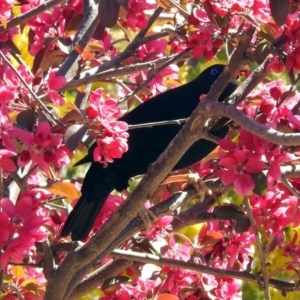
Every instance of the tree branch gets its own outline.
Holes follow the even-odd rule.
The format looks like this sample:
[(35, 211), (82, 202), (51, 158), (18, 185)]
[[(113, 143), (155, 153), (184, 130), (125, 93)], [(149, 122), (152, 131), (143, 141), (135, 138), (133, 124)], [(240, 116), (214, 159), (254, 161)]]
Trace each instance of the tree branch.
[(14, 27), (25, 23), (29, 20), (43, 12), (51, 8), (64, 2), (66, 2), (66, 0), (53, 0), (41, 4), (38, 6), (28, 11), (23, 14), (21, 14), (8, 21), (5, 27), (5, 29), (3, 25), (0, 26), (0, 34)]
[[(157, 265), (174, 267), (175, 268), (186, 269), (219, 277), (223, 277), (227, 278), (229, 277), (246, 281), (257, 283), (264, 279), (261, 276), (257, 277), (257, 275), (253, 274), (247, 272), (215, 268), (190, 262), (186, 262), (173, 259), (164, 258), (149, 254), (145, 254), (131, 251), (119, 250), (119, 249), (112, 252), (113, 257), (124, 259), (128, 259), (132, 261), (137, 261), (143, 263), (153, 264)], [(274, 279), (270, 279), (268, 284), (272, 287), (284, 292), (300, 290), (299, 285), (285, 281)]]
[[(81, 74), (83, 75), (78, 79), (69, 81), (66, 85), (59, 90), (61, 92), (68, 90), (91, 83), (103, 80), (107, 78), (122, 76), (142, 71), (152, 70), (153, 66), (158, 67), (164, 64), (171, 59), (177, 56), (177, 55), (171, 55), (167, 57), (160, 58), (149, 62), (137, 63), (133, 65), (125, 66), (120, 66), (116, 68), (115, 67), (111, 69), (107, 69), (96, 74), (91, 74), (89, 71)], [(182, 61), (185, 60), (191, 56), (190, 52), (186, 54), (177, 58), (174, 62)]]
[(68, 79), (74, 77), (78, 68), (78, 62), (80, 58), (80, 54), (78, 52), (74, 47), (75, 45), (80, 47), (81, 49), (85, 48), (92, 36), (100, 20), (99, 21), (98, 13), (99, 1), (87, 0), (83, 0), (84, 12), (84, 16), (81, 24), (77, 32), (73, 42), (73, 49), (70, 54), (66, 57), (65, 61), (61, 65), (59, 71), (57, 72), (57, 76), (64, 76)]
[(226, 103), (222, 103), (213, 101), (207, 101), (204, 109), (209, 116), (221, 115), (226, 117), (232, 120), (242, 127), (246, 129), (250, 132), (275, 144), (289, 146), (295, 146), (300, 145), (300, 133), (282, 133), (267, 126), (259, 123), (249, 118), (249, 117), (232, 105)]
[(81, 298), (97, 287), (102, 286), (104, 282), (108, 279), (118, 275), (120, 273), (127, 268), (132, 265), (132, 261), (128, 260), (120, 259), (111, 260), (103, 266), (96, 270), (92, 273), (83, 281), (75, 288), (68, 298), (69, 299), (79, 299)]

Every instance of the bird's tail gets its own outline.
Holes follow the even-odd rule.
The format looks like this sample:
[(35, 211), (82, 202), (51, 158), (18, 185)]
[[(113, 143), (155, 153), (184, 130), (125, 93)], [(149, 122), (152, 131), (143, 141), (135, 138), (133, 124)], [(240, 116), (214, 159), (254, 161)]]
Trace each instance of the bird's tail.
[(108, 196), (115, 186), (115, 175), (112, 169), (103, 167), (100, 163), (92, 163), (85, 177), (81, 191), (82, 195), (68, 217), (61, 233), (62, 238), (71, 234), (72, 240), (81, 240), (87, 237), (93, 226), (96, 219)]

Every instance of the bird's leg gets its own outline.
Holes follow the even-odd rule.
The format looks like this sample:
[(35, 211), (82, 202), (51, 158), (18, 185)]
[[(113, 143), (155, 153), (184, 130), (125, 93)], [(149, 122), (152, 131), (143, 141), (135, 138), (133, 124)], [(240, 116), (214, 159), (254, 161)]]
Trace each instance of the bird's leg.
[(151, 224), (152, 223), (157, 221), (158, 219), (156, 215), (150, 210), (149, 210), (144, 207), (139, 211), (138, 215), (142, 220), (145, 226), (145, 231), (147, 232)]
[[(145, 226), (145, 230), (147, 231), (151, 223), (155, 222), (158, 219), (154, 213), (147, 209), (148, 208), (143, 207), (138, 213), (138, 215), (141, 219), (143, 222)], [(123, 190), (122, 193), (124, 195), (127, 197), (131, 194), (126, 190)]]
[[(197, 197), (199, 202), (203, 201), (206, 194), (212, 195), (212, 191), (211, 191), (200, 177), (199, 177), (198, 173), (194, 173), (192, 174), (188, 174), (171, 176), (166, 179), (164, 182), (166, 184), (169, 178), (169, 180), (173, 181), (177, 179), (177, 180), (182, 181), (182, 176), (186, 182), (183, 186), (183, 189), (187, 187), (188, 185), (192, 185), (195, 189), (197, 193)], [(139, 211), (138, 215), (142, 220), (145, 225), (146, 230), (146, 232), (149, 227), (150, 224), (157, 221), (157, 217), (151, 211), (146, 209), (147, 208), (143, 208)]]

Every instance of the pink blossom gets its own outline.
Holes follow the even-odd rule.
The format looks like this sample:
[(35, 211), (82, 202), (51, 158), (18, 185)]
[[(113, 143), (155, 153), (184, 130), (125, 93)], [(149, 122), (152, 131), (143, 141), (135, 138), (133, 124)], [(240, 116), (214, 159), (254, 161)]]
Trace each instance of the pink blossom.
[(184, 244), (180, 244), (176, 243), (174, 238), (173, 234), (171, 234), (169, 240), (169, 246), (170, 248), (165, 252), (164, 256), (170, 258), (174, 258), (179, 259), (184, 261), (188, 261), (191, 257), (191, 253), (192, 247), (191, 243), (185, 242)]
[(12, 15), (11, 13), (11, 9), (15, 3), (14, 0), (4, 0), (6, 1), (1, 1), (0, 6), (0, 14), (1, 18), (8, 20)]
[(168, 267), (164, 267), (163, 270), (166, 274), (167, 275), (164, 283), (163, 283), (161, 289), (166, 290), (170, 293), (174, 295), (178, 295), (178, 293), (182, 288), (187, 287), (191, 287), (194, 282), (196, 282), (196, 277), (197, 279), (195, 272), (181, 269), (171, 269)]
[(171, 223), (173, 220), (173, 216), (164, 216), (155, 222), (151, 224), (151, 225), (150, 229), (149, 227), (146, 233), (147, 238), (152, 239), (154, 238), (156, 240), (161, 240), (164, 238), (165, 238), (169, 231), (171, 231), (172, 228)]
[(2, 249), (4, 245), (9, 239), (9, 238), (14, 232), (14, 226), (9, 222), (9, 218), (7, 214), (2, 212), (0, 212), (0, 249)]
[[(275, 191), (268, 191), (264, 196), (260, 197), (255, 195), (250, 196), (250, 202), (253, 207), (253, 214), (255, 218), (256, 222), (258, 226), (263, 225), (265, 232), (272, 236), (275, 234), (282, 236), (284, 228), (293, 222), (295, 211), (296, 206), (297, 208), (297, 202), (293, 196), (284, 197), (284, 194), (279, 194)], [(299, 220), (296, 221), (299, 222)]]
[(233, 183), (237, 191), (241, 195), (245, 195), (249, 192), (254, 189), (255, 185), (251, 175), (256, 174), (260, 172), (264, 169), (264, 163), (256, 159), (249, 157), (249, 153), (245, 150), (239, 150), (224, 158), (219, 161), (219, 165), (224, 168), (221, 175), (221, 178), (224, 185), (228, 185)]
[(187, 46), (188, 47), (193, 49), (191, 54), (195, 57), (199, 57), (203, 55), (205, 56), (206, 60), (210, 60), (213, 56), (214, 55), (213, 51), (214, 43), (211, 39), (211, 35), (209, 31), (205, 32), (201, 32), (192, 34), (188, 39)]
[(11, 157), (15, 156), (16, 154), (15, 152), (4, 149), (0, 149), (0, 167), (4, 169), (5, 171), (12, 172), (16, 171), (16, 166)]
[(146, 15), (142, 12), (139, 12), (129, 11), (127, 14), (126, 18), (128, 26), (135, 32), (136, 31), (136, 27), (142, 29), (146, 27), (147, 23), (147, 19)]
[(37, 207), (38, 202), (30, 197), (23, 196), (18, 202), (15, 206), (10, 199), (5, 198), (0, 201), (1, 207), (3, 212), (7, 214), (10, 218), (11, 223), (13, 224), (19, 233), (20, 237), (25, 238), (31, 240), (32, 238), (38, 241), (40, 241), (44, 239), (46, 235), (42, 233), (40, 228), (45, 222), (44, 218), (38, 214)]
[(8, 243), (8, 245), (4, 253), (0, 255), (1, 265), (3, 269), (6, 266), (9, 261), (12, 261), (16, 263), (22, 263), (25, 255), (27, 255), (33, 245), (32, 241), (23, 237), (18, 237), (11, 239)]
[(60, 167), (69, 163), (69, 156), (72, 155), (62, 143), (63, 139), (61, 134), (52, 134), (50, 124), (47, 122), (40, 122), (33, 133), (16, 128), (10, 131), (11, 136), (18, 139), (23, 143), (23, 147), (18, 158), (18, 166), (24, 166), (30, 161), (32, 161), (39, 166), (41, 170), (45, 171), (48, 170), (49, 166), (53, 164), (54, 165)]
[(46, 88), (48, 91), (48, 95), (52, 101), (60, 106), (61, 106), (64, 104), (64, 100), (62, 96), (60, 96), (57, 92), (57, 90), (61, 89), (66, 83), (66, 78), (63, 76), (56, 76), (57, 70), (51, 70), (51, 71), (49, 75), (46, 79), (48, 86), (47, 88), (45, 83), (43, 86), (44, 91)]
[(153, 297), (154, 295), (154, 288), (160, 284), (162, 282), (161, 281), (158, 277), (156, 280), (152, 280), (148, 279), (149, 280), (144, 280), (141, 278), (138, 278), (134, 279), (132, 284), (120, 284), (121, 288), (125, 290), (128, 294), (137, 299), (145, 299), (152, 295)]
[(52, 69), (49, 75), (48, 80), (49, 89), (52, 90), (58, 90), (62, 88), (66, 83), (66, 78), (63, 76), (58, 76), (56, 75), (57, 71)]
[(219, 280), (218, 287), (214, 292), (215, 295), (218, 299), (223, 300), (231, 299), (232, 300), (241, 300), (242, 298), (242, 292), (239, 292), (240, 289), (242, 284), (242, 281), (234, 278), (222, 278), (220, 279)]
[(63, 6), (58, 5), (53, 7), (50, 12), (43, 12), (34, 18), (30, 19), (28, 23), (34, 33), (32, 41), (30, 45), (30, 51), (31, 55), (36, 55), (41, 49), (41, 51), (45, 50), (45, 42), (48, 42), (46, 50), (52, 50), (56, 46), (54, 42), (55, 38), (64, 36), (65, 32), (65, 25), (66, 21), (65, 17), (63, 13)]
[(32, 8), (37, 6), (41, 4), (39, 3), (42, 1), (38, 0), (30, 0), (26, 2), (29, 4), (25, 4), (21, 6), (21, 12), (24, 13), (29, 10), (32, 9)]
[[(17, 75), (9, 68), (4, 69), (3, 78), (5, 80), (6, 92), (6, 98), (3, 98), (10, 101), (13, 100), (17, 100), (22, 97), (26, 97), (30, 102), (32, 98), (32, 97), (28, 90), (23, 84)], [(20, 65), (17, 70), (22, 77), (29, 86), (31, 86), (33, 78), (33, 76), (27, 71), (25, 66), (21, 65)]]
[(115, 158), (121, 158), (122, 154), (128, 150), (127, 140), (125, 139), (120, 138), (116, 137), (114, 138), (108, 137), (103, 138), (101, 141), (94, 150), (93, 155), (94, 161), (105, 162), (113, 162)]
[(130, 28), (132, 30), (135, 32), (137, 28), (143, 29), (147, 24), (147, 18), (145, 14), (144, 10), (154, 8), (156, 3), (154, 0), (146, 0), (148, 1), (141, 0), (143, 1), (137, 0), (129, 0), (127, 5), (128, 11), (126, 18), (127, 24)]
[(270, 165), (270, 167), (268, 171), (268, 175), (270, 176), (275, 180), (279, 180), (281, 176), (281, 173), (280, 164), (290, 162), (296, 157), (293, 154), (285, 152), (282, 151), (279, 146), (275, 146), (277, 147), (273, 147), (273, 149), (265, 153), (265, 156), (266, 160)]
[(120, 158), (124, 152), (128, 151), (127, 139), (129, 134), (125, 131), (129, 128), (126, 123), (121, 121), (115, 120), (125, 112), (121, 107), (117, 106), (117, 101), (112, 98), (105, 99), (103, 96), (103, 89), (97, 89), (90, 94), (90, 105), (86, 111), (89, 118), (88, 120), (88, 124), (92, 129), (90, 133), (97, 141), (97, 145), (93, 152), (94, 161), (98, 161), (102, 163), (113, 162), (115, 158)]

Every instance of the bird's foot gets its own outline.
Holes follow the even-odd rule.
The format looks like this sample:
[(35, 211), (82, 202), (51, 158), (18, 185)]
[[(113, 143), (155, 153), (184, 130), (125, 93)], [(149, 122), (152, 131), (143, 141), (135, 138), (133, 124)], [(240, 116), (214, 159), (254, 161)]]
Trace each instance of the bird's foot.
[(199, 173), (194, 173), (192, 174), (188, 174), (188, 179), (186, 183), (184, 184), (183, 188), (188, 187), (186, 186), (191, 185), (194, 187), (198, 194), (198, 201), (201, 202), (203, 201), (206, 194), (212, 195), (212, 192), (207, 186), (203, 180), (202, 180), (198, 174)]
[(178, 174), (170, 176), (169, 176), (164, 180), (162, 184), (170, 184), (176, 182), (184, 182), (183, 186), (182, 184), (182, 189), (184, 189), (190, 185), (192, 185), (198, 193), (200, 201), (203, 201), (203, 199), (206, 193), (207, 194), (212, 195), (212, 192), (206, 185), (197, 173), (190, 173), (188, 174)]
[(150, 226), (153, 222), (156, 222), (158, 218), (157, 217), (153, 212), (145, 208), (142, 208), (139, 212), (138, 214), (139, 216), (142, 220), (145, 226), (145, 231), (147, 232)]

